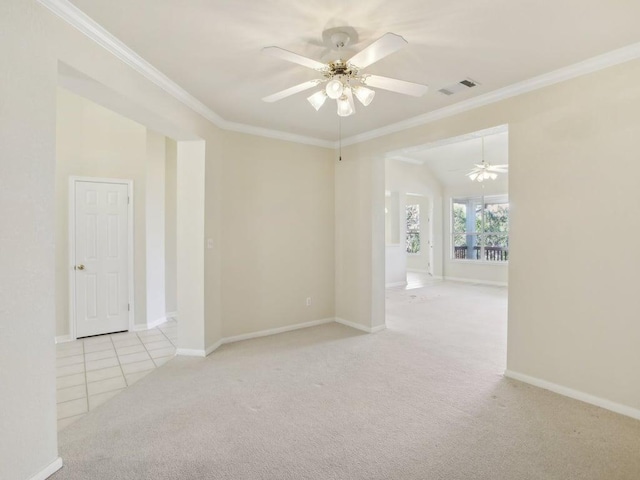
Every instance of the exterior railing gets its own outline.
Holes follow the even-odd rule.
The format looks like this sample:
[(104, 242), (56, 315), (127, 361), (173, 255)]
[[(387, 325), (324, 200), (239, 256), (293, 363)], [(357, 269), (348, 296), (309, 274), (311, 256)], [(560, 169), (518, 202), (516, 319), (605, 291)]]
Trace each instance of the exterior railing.
[[(490, 247), (484, 247), (484, 260), (491, 261), (508, 261), (508, 249), (501, 247), (496, 247), (492, 246)], [(471, 257), (467, 257), (468, 247), (466, 246), (454, 246), (454, 259), (471, 259), (480, 260), (481, 256), (481, 247), (477, 246), (473, 247), (473, 253)]]

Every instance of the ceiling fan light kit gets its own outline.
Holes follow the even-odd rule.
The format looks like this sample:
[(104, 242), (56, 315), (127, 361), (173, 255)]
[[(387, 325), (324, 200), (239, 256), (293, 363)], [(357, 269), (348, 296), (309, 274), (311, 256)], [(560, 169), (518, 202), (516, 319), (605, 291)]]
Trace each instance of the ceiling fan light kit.
[(508, 169), (508, 165), (492, 165), (485, 161), (484, 150), (484, 137), (482, 137), (482, 160), (481, 164), (474, 164), (474, 168), (470, 172), (465, 175), (472, 181), (483, 182), (486, 180), (496, 180), (499, 173), (507, 173)]
[[(319, 110), (326, 101), (327, 97), (336, 100), (338, 116), (349, 116), (355, 113), (354, 95), (363, 106), (370, 105), (376, 93), (371, 87), (419, 97), (425, 94), (428, 86), (380, 76), (363, 74), (362, 70), (407, 45), (406, 40), (400, 36), (392, 33), (387, 33), (348, 60), (341, 59), (342, 49), (351, 42), (351, 36), (345, 31), (332, 29), (331, 34), (323, 33), (323, 37), (328, 37), (331, 48), (337, 50), (339, 59), (325, 64), (277, 47), (267, 47), (263, 49), (264, 53), (313, 69), (320, 73), (322, 78), (303, 83), (263, 98), (267, 102), (274, 102), (319, 85), (323, 85), (322, 89), (307, 98), (314, 109)], [(349, 27), (340, 27), (346, 30), (354, 30)]]

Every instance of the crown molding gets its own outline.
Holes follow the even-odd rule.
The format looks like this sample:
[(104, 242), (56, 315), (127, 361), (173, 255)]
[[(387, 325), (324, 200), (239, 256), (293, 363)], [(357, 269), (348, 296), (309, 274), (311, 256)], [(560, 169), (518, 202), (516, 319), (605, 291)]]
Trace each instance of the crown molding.
[(221, 129), (281, 140), (335, 149), (336, 142), (310, 137), (233, 122), (226, 120), (178, 85), (105, 29), (68, 0), (37, 0), (38, 2), (119, 59), (188, 107)]
[(636, 43), (562, 68), (557, 70), (528, 79), (446, 107), (402, 121), (347, 138), (342, 141), (343, 146), (352, 145), (433, 122), (445, 118), (449, 117), (480, 107), (494, 103), (555, 84), (610, 67), (632, 60), (640, 58), (640, 43)]
[[(332, 141), (228, 121), (216, 113), (174, 82), (101, 26), (68, 0), (36, 0), (42, 5), (94, 41), (149, 80), (221, 129), (281, 140), (334, 149), (338, 148), (338, 141)], [(640, 57), (640, 42), (586, 60), (458, 103), (399, 122), (343, 139), (342, 146), (348, 146), (426, 124), (496, 102), (629, 61)]]

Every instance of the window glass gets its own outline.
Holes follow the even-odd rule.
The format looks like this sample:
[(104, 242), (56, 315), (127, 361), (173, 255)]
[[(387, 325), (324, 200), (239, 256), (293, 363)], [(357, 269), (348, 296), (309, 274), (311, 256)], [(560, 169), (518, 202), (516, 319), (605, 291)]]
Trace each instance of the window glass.
[(419, 205), (406, 205), (406, 249), (407, 253), (415, 254), (420, 252), (420, 209)]
[(452, 250), (451, 254), (453, 259), (480, 260), (494, 262), (503, 262), (508, 260), (508, 233), (509, 205), (507, 196), (490, 196), (452, 199)]

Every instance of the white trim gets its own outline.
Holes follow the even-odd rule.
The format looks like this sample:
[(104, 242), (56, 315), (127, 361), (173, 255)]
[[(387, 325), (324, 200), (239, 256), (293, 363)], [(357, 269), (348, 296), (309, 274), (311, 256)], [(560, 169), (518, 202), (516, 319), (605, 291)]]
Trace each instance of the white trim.
[(62, 458), (58, 457), (58, 458), (30, 478), (29, 480), (45, 480), (62, 468), (63, 464)]
[(621, 404), (580, 391), (521, 373), (509, 370), (504, 373), (505, 377), (520, 381), (525, 383), (557, 393), (564, 396), (590, 404), (636, 419), (640, 420), (640, 410), (626, 405)]
[(463, 283), (474, 284), (503, 287), (508, 287), (508, 282), (499, 282), (482, 280), (466, 278), (453, 277), (445, 276), (444, 279), (446, 281), (450, 281)]
[(216, 350), (223, 344), (223, 340), (222, 339), (216, 342), (212, 345), (205, 349), (205, 356), (207, 356), (214, 352)]
[(423, 125), (513, 97), (536, 90), (610, 67), (635, 59), (640, 58), (640, 43), (635, 43), (550, 72), (507, 86), (467, 100), (402, 121), (347, 138), (342, 140), (342, 146), (347, 146)]
[(55, 344), (67, 343), (75, 340), (70, 336), (72, 335), (63, 335), (61, 336), (56, 336), (55, 339)]
[(194, 349), (190, 349), (178, 348), (176, 351), (176, 355), (183, 356), (204, 357), (208, 356), (207, 355), (205, 350)]
[(407, 268), (406, 270), (407, 272), (425, 274), (429, 274), (428, 270), (424, 269)]
[(96, 22), (68, 0), (38, 0), (38, 2), (119, 59), (189, 108), (196, 112), (215, 125), (225, 130), (233, 131), (275, 139), (328, 148), (335, 148), (336, 142), (301, 135), (228, 121), (224, 119), (161, 72)]
[(270, 329), (244, 334), (224, 338), (221, 340), (222, 344), (232, 343), (250, 339), (273, 335), (291, 331), (300, 329), (307, 328), (329, 323), (334, 322), (334, 318), (326, 318), (318, 320), (301, 323), (287, 326)]
[(167, 319), (172, 318), (176, 318), (178, 316), (178, 312), (177, 311), (173, 311), (171, 312), (166, 312), (165, 316)]
[(368, 333), (376, 333), (385, 329), (386, 329), (386, 325), (381, 325), (373, 327), (367, 327), (363, 325), (337, 317), (336, 317), (334, 322)]
[[(68, 257), (70, 266), (75, 258), (75, 211), (76, 207), (75, 196), (75, 182), (82, 182), (108, 183), (119, 184), (123, 184), (127, 186), (128, 203), (127, 207), (128, 225), (128, 236), (127, 240), (128, 244), (128, 269), (129, 325), (129, 331), (135, 331), (136, 327), (134, 321), (135, 317), (134, 272), (134, 201), (133, 180), (129, 179), (121, 179), (97, 177), (70, 176), (68, 187)], [(75, 274), (69, 274), (69, 321), (70, 341), (77, 339), (75, 317), (75, 308), (76, 304), (75, 297)]]
[[(38, 0), (38, 2), (65, 21), (188, 107), (222, 129), (304, 144), (336, 149), (338, 145), (338, 141), (331, 141), (248, 125), (225, 120), (154, 67), (74, 5), (68, 0)], [(342, 141), (343, 147), (422, 125), (522, 94), (626, 62), (640, 57), (640, 43), (636, 43), (539, 76), (421, 115), (347, 138)]]
[(147, 324), (147, 329), (150, 329), (155, 328), (167, 322), (168, 318), (165, 316), (163, 316), (150, 323)]
[(407, 283), (406, 281), (402, 281), (402, 282), (389, 283), (385, 284), (385, 288), (389, 288), (402, 287), (407, 285)]
[(334, 322), (369, 333), (376, 333), (385, 329), (387, 325), (381, 325), (373, 327), (367, 327), (337, 317), (335, 318), (328, 318), (281, 327), (228, 337), (223, 338), (217, 342), (203, 350), (197, 349), (188, 349), (178, 348), (175, 355), (185, 356), (202, 357), (206, 357), (216, 350), (222, 345), (232, 343), (268, 336), (279, 334), (301, 329), (313, 327)]

